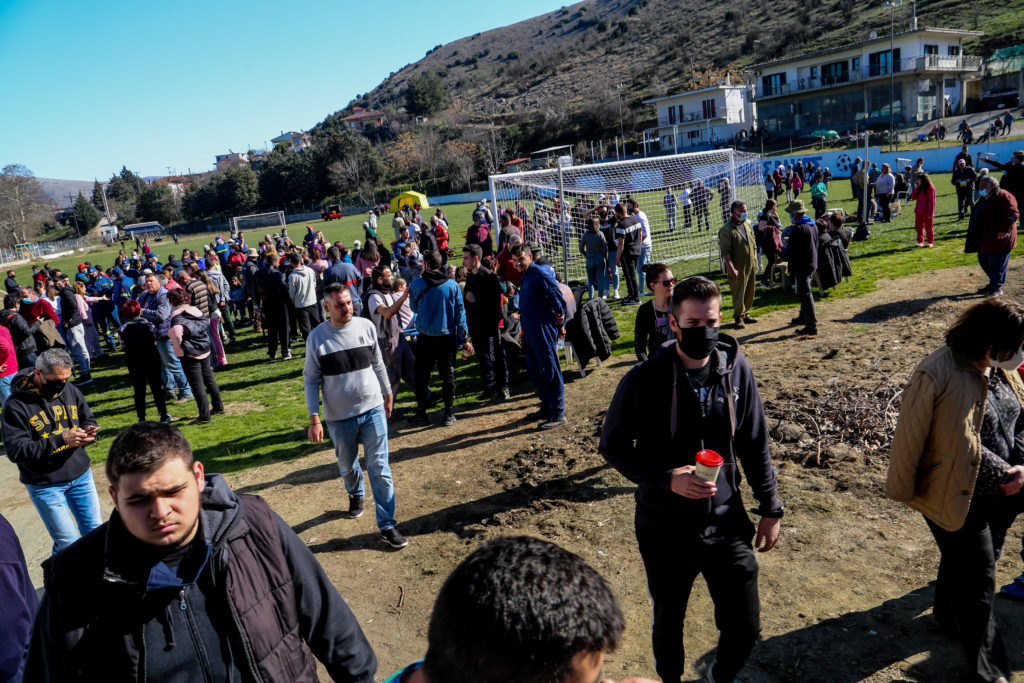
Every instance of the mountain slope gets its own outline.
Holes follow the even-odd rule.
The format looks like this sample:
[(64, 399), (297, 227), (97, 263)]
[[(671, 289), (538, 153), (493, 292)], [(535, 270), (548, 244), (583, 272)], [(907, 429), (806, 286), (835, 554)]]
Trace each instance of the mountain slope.
[[(642, 99), (707, 85), (729, 72), (737, 83), (746, 64), (866, 39), (871, 29), (883, 33), (889, 29), (890, 11), (879, 2), (865, 3), (854, 0), (797, 0), (790, 2), (751, 0), (741, 3), (716, 3), (703, 0), (587, 0), (510, 26), (483, 32), (432, 49), (424, 58), (399, 70), (353, 104), (396, 109), (404, 104), (405, 89), (412, 77), (426, 72), (443, 78), (449, 93), (443, 111), (459, 116), (461, 126), (491, 120), (509, 124), (527, 117), (542, 127), (558, 127), (567, 116), (583, 114), (605, 119), (617, 106), (616, 84), (621, 83), (625, 125), (630, 128), (642, 115)], [(982, 40), (964, 45), (968, 53), (986, 55), (996, 48), (1016, 43), (1024, 32), (1024, 15), (1017, 2), (964, 4), (961, 0), (923, 0), (916, 5), (919, 25), (977, 29), (988, 32)], [(912, 5), (908, 2), (895, 10), (896, 32), (908, 27)]]

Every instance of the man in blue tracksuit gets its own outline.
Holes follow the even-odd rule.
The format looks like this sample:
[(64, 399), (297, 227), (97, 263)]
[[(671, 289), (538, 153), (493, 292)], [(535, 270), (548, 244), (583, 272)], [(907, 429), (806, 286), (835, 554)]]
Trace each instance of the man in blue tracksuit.
[(565, 319), (566, 307), (551, 266), (535, 264), (529, 246), (519, 244), (510, 249), (516, 268), (522, 275), (519, 304), (524, 349), (529, 373), (541, 403), (541, 410), (535, 415), (542, 419), (541, 428), (550, 429), (565, 424), (564, 386), (557, 353), (557, 342)]
[(461, 289), (454, 280), (448, 279), (441, 267), (441, 257), (437, 251), (424, 252), (424, 273), (411, 283), (409, 289), (409, 301), (416, 318), (417, 338), (415, 372), (417, 407), (415, 422), (426, 425), (429, 421), (426, 410), (429, 400), (429, 379), (436, 362), (442, 383), (442, 393), (445, 407), (443, 424), (450, 427), (456, 420), (453, 410), (455, 387), (455, 357), (458, 349), (463, 346), (468, 354), (473, 353), (473, 347), (467, 340), (468, 331)]

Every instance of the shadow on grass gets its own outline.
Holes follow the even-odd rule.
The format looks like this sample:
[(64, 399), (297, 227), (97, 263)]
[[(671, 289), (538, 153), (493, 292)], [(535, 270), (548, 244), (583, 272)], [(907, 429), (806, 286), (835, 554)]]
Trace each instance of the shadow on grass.
[(341, 480), (337, 464), (333, 462), (292, 471), (277, 479), (272, 481), (258, 483), (235, 489), (239, 493), (255, 493), (281, 485), (298, 486), (319, 483), (332, 480)]
[[(399, 527), (405, 536), (412, 537), (424, 535), (439, 531), (450, 531), (464, 538), (480, 532), (472, 526), (489, 522), (496, 514), (528, 506), (547, 503), (557, 504), (598, 501), (633, 493), (635, 487), (604, 487), (600, 475), (608, 466), (596, 466), (582, 471), (534, 485), (523, 483), (511, 489), (428, 513), (399, 523)], [(362, 534), (348, 538), (339, 538), (308, 546), (313, 553), (334, 552), (364, 549), (386, 549), (375, 534)], [(297, 525), (292, 529), (305, 531), (315, 526), (346, 517), (342, 511), (329, 511)]]
[[(227, 474), (247, 469), (271, 461), (292, 461), (321, 449), (322, 445), (305, 442), (305, 429), (289, 429), (274, 433), (258, 433), (245, 438), (237, 438), (228, 443), (217, 443), (193, 449), (195, 459), (202, 461), (207, 471)], [(198, 427), (199, 434), (189, 440), (194, 444), (203, 443), (202, 427)], [(274, 446), (286, 447), (267, 452), (266, 448)], [(233, 453), (248, 453), (248, 455), (237, 455)], [(252, 452), (259, 447), (260, 452)]]

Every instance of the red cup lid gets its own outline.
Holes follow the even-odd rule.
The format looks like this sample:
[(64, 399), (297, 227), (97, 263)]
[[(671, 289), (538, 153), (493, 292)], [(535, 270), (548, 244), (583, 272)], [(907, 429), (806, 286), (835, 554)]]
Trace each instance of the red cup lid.
[(699, 451), (696, 455), (696, 460), (698, 463), (707, 467), (719, 467), (723, 465), (724, 460), (720, 454), (712, 450), (706, 449)]

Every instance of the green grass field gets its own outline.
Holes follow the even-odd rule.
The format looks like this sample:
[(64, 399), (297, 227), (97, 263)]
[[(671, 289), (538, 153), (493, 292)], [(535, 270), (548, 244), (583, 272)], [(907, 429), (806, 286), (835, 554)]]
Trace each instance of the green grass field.
[[(273, 460), (296, 459), (323, 447), (310, 444), (305, 439), (306, 416), (303, 401), (301, 345), (295, 348), (295, 360), (267, 362), (265, 340), (253, 334), (251, 327), (240, 331), (238, 342), (227, 349), (229, 368), (216, 374), (229, 413), (204, 426), (186, 426), (183, 420), (177, 423), (211, 471), (228, 472), (258, 466)], [(975, 258), (961, 253), (967, 221), (956, 223), (955, 195), (947, 173), (934, 176), (939, 195), (935, 221), (936, 241), (934, 249), (916, 249), (913, 227), (913, 206), (903, 206), (903, 214), (888, 225), (873, 225), (870, 241), (852, 243), (850, 253), (854, 276), (827, 294), (826, 299), (860, 296), (875, 289), (881, 279), (976, 263)], [(100, 423), (102, 444), (90, 450), (95, 462), (105, 459), (107, 447), (118, 431), (135, 421), (131, 393), (119, 352), (95, 361), (95, 382), (84, 391)], [(473, 402), (481, 387), (475, 359), (457, 361), (458, 396), (457, 406)], [(315, 229), (322, 229), (330, 240), (339, 239), (347, 244), (362, 237), (362, 216), (349, 216), (337, 221), (312, 223)], [(611, 302), (622, 334), (615, 344), (615, 354), (632, 354), (635, 309)], [(753, 315), (798, 306), (796, 296), (759, 288)], [(471, 224), (472, 204), (443, 207), (452, 222), (452, 248), (461, 249), (465, 228)], [(72, 271), (83, 259), (105, 266), (110, 264), (118, 249), (106, 248), (53, 260), (50, 265)], [(831, 183), (829, 204), (853, 209), (849, 183), (843, 180)], [(680, 277), (707, 270), (707, 260), (674, 263), (673, 270)], [(176, 249), (197, 248), (213, 239), (213, 233), (184, 237)], [(181, 419), (196, 416), (195, 403), (171, 406), (171, 414)], [(415, 405), (410, 391), (402, 390), (396, 403), (400, 411), (411, 411)], [(526, 391), (530, 389), (522, 363), (513, 370), (513, 380)], [(294, 240), (302, 239), (305, 222), (287, 226)], [(168, 239), (154, 245), (160, 257), (175, 247)], [(19, 281), (29, 281), (30, 267), (15, 268)], [(381, 222), (381, 237), (390, 238), (390, 220)], [(731, 301), (725, 296), (723, 316), (731, 320)], [(720, 272), (711, 274), (723, 287), (727, 282)], [(150, 407), (149, 418), (156, 418), (155, 408)], [(652, 215), (661, 208), (651, 207)]]

